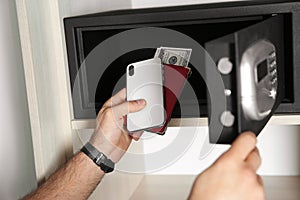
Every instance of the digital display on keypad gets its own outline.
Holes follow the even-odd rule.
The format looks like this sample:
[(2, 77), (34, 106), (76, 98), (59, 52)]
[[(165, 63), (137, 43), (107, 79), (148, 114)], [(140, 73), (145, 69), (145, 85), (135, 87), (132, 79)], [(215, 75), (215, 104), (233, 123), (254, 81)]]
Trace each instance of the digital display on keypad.
[(268, 62), (269, 61), (265, 60), (264, 61), (259, 64), (258, 63), (257, 70), (257, 77), (259, 83), (268, 73)]

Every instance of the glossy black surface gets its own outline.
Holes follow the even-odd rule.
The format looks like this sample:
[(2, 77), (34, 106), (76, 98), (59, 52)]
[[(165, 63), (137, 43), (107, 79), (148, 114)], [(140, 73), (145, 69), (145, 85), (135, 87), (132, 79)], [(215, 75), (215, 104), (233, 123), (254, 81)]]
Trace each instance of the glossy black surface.
[[(285, 74), (285, 98), (275, 113), (287, 113), (291, 114), (300, 112), (300, 96), (299, 92), (300, 71), (299, 67), (300, 61), (300, 30), (299, 26), (300, 22), (300, 3), (297, 1), (244, 1), (238, 2), (195, 5), (175, 7), (157, 8), (115, 11), (74, 17), (64, 19), (68, 56), (71, 86), (73, 86), (76, 76), (81, 64), (86, 56), (90, 53), (93, 48), (111, 36), (126, 30), (141, 27), (163, 27), (178, 31), (187, 35), (194, 39), (199, 43), (203, 45), (210, 41), (240, 30), (252, 25), (262, 22), (276, 14), (284, 15), (284, 49), (285, 58), (284, 62)], [(103, 104), (112, 94), (117, 82), (124, 82), (126, 80), (121, 78), (125, 72), (125, 67), (130, 63), (153, 57), (155, 49), (142, 49), (135, 52), (131, 52), (116, 59), (111, 65), (107, 67), (99, 83), (95, 83), (87, 77), (87, 101), (78, 102), (80, 106), (74, 106), (74, 114), (76, 119), (87, 118), (93, 118)], [(200, 74), (194, 73), (189, 80), (191, 87), (187, 87), (184, 91), (182, 95), (183, 100), (181, 106), (177, 105), (173, 117), (200, 117), (191, 110), (189, 115), (181, 116), (180, 107), (190, 107), (189, 100), (189, 90), (195, 90), (199, 102), (193, 102), (195, 106), (200, 106), (202, 116), (207, 116), (207, 99), (205, 90), (206, 86)], [(97, 93), (93, 94), (89, 93), (89, 86), (97, 84)], [(191, 69), (195, 68), (190, 64)], [(76, 98), (80, 100), (84, 98)]]

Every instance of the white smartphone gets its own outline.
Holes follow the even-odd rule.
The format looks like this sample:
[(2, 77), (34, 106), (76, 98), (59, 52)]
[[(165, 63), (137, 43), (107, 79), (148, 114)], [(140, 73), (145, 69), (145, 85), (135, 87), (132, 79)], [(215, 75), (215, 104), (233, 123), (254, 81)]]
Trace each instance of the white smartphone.
[(129, 113), (127, 116), (127, 127), (128, 131), (133, 132), (139, 131), (151, 128), (158, 127), (164, 124), (165, 118), (164, 102), (163, 87), (163, 66), (161, 62), (160, 58), (151, 59), (139, 62), (133, 63), (127, 66), (126, 74), (127, 90), (127, 100), (129, 101), (143, 99), (146, 101), (146, 105), (144, 109), (135, 113)]

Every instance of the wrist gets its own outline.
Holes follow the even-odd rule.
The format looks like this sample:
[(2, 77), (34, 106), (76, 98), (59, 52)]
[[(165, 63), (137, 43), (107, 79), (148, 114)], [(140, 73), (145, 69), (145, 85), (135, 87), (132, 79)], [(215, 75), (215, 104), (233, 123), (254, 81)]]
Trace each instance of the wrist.
[(104, 153), (100, 151), (90, 143), (88, 142), (87, 144), (82, 147), (81, 152), (83, 152), (91, 161), (103, 171), (103, 172), (108, 173), (112, 172), (114, 169), (115, 163), (107, 157)]
[(110, 158), (115, 148), (115, 146), (104, 137), (100, 137), (97, 135), (93, 134), (89, 141), (90, 144), (94, 146), (97, 150), (103, 153), (109, 158)]
[(92, 174), (97, 175), (95, 176), (99, 176), (101, 177), (105, 175), (105, 172), (103, 170), (99, 169), (100, 168), (96, 165), (95, 164), (86, 154), (80, 151), (79, 151), (77, 155), (79, 159), (79, 161), (80, 159), (82, 163), (83, 162), (85, 167), (84, 168)]

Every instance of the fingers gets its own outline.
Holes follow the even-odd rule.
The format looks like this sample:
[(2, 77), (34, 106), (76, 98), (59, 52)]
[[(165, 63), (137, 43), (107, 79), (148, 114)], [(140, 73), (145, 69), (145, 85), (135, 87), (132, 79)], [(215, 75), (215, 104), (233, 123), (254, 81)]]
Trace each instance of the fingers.
[(124, 102), (114, 107), (113, 110), (119, 117), (123, 117), (125, 115), (129, 113), (136, 112), (137, 112), (141, 110), (145, 107), (146, 103), (145, 100), (138, 100), (134, 101)]
[(255, 148), (248, 156), (245, 161), (254, 171), (258, 171), (257, 170), (261, 164), (261, 158), (259, 154), (259, 152), (257, 148)]
[(228, 154), (231, 154), (231, 156), (237, 159), (244, 161), (253, 150), (255, 149), (256, 145), (256, 136), (251, 132), (247, 132), (240, 134), (238, 138), (234, 141), (231, 147), (228, 151)]
[(108, 100), (107, 100), (103, 106), (104, 107), (111, 107), (119, 104), (126, 101), (126, 89), (124, 88), (121, 90), (113, 96)]
[(143, 131), (138, 131), (140, 132), (136, 132), (132, 133), (131, 137), (136, 141), (138, 141), (143, 133)]
[(259, 185), (263, 186), (264, 185), (263, 180), (261, 176), (257, 175), (257, 180), (259, 184)]

